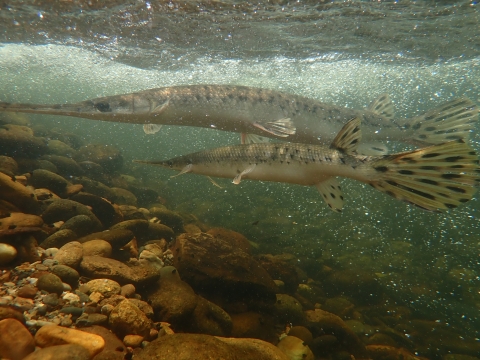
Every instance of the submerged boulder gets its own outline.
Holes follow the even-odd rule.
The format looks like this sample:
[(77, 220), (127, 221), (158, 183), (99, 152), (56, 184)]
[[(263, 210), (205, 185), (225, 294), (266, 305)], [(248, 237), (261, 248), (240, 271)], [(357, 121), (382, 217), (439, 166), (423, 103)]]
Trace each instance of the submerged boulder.
[(107, 171), (118, 171), (122, 168), (123, 164), (123, 157), (118, 149), (114, 146), (108, 145), (104, 145), (88, 144), (90, 145), (83, 146), (79, 149), (75, 157), (76, 160), (80, 162), (83, 161), (90, 161), (98, 164), (103, 167)]

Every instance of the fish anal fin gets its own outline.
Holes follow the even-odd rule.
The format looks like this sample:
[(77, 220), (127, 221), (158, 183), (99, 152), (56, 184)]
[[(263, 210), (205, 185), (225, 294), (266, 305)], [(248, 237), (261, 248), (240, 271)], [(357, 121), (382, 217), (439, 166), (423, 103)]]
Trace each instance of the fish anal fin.
[(336, 212), (341, 212), (343, 207), (344, 200), (342, 191), (339, 183), (336, 178), (333, 177), (326, 180), (315, 185), (324, 200), (331, 209)]
[(296, 128), (293, 122), (290, 118), (283, 118), (278, 120), (262, 124), (257, 122), (252, 124), (256, 127), (270, 134), (280, 137), (287, 137), (296, 133)]
[(367, 110), (368, 110), (384, 117), (390, 120), (393, 120), (394, 116), (394, 111), (393, 104), (388, 94), (384, 93), (379, 96), (371, 102), (367, 108)]
[(240, 173), (237, 175), (235, 177), (232, 182), (233, 184), (237, 185), (241, 182), (242, 176), (246, 175), (251, 172), (253, 171), (256, 166), (256, 164), (253, 164), (248, 167)]
[(250, 134), (242, 133), (241, 136), (241, 144), (248, 144), (263, 143), (267, 143), (269, 142), (269, 138), (254, 134)]
[(143, 125), (143, 129), (146, 135), (147, 134), (154, 134), (158, 132), (162, 127), (162, 125), (156, 124), (145, 124)]
[(189, 164), (185, 166), (179, 173), (175, 175), (170, 177), (170, 178), (174, 178), (187, 173), (191, 172), (193, 164)]
[(360, 124), (361, 120), (357, 117), (355, 117), (347, 122), (342, 128), (336, 136), (331, 145), (330, 148), (335, 149), (348, 154), (351, 154), (355, 152), (361, 139), (361, 133)]

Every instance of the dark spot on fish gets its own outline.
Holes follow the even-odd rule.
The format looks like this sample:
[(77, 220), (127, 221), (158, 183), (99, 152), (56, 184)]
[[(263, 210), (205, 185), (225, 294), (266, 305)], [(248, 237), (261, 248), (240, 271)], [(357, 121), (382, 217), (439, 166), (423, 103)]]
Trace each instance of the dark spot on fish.
[(396, 198), (397, 197), (396, 194), (391, 191), (386, 191), (386, 195), (387, 193), (388, 195), (393, 197)]
[(438, 186), (440, 184), (437, 181), (429, 179), (420, 179), (420, 182), (424, 183)]
[(353, 130), (352, 133), (357, 133), (360, 129), (357, 125)]
[(475, 156), (476, 154), (476, 152), (475, 151), (471, 151), (470, 150), (469, 155), (471, 155)]
[(451, 140), (456, 140), (461, 139), (461, 136), (459, 135), (450, 135), (446, 137), (446, 139)]
[(431, 158), (436, 157), (440, 155), (440, 153), (428, 153), (423, 155), (422, 154), (422, 158)]
[(330, 196), (335, 199), (336, 197), (334, 193), (330, 193)]
[(449, 188), (448, 189), (458, 193), (466, 193), (466, 190), (458, 187), (452, 186), (448, 186), (445, 188)]
[(391, 185), (396, 186), (398, 185), (395, 181), (391, 180), (387, 180), (386, 182)]
[(343, 200), (344, 200), (343, 196), (340, 196), (340, 199)]
[(111, 112), (110, 104), (107, 102), (100, 102), (95, 104), (94, 103), (94, 107), (101, 112)]
[(421, 139), (426, 139), (427, 137), (427, 135), (423, 134), (421, 134), (417, 136)]
[[(413, 124), (412, 129), (417, 130), (422, 126), (420, 125), (422, 124), (418, 123), (414, 125)], [(425, 120), (427, 120), (426, 118)]]
[(456, 179), (461, 178), (462, 175), (458, 174), (442, 174), (441, 177), (445, 179)]
[(413, 175), (414, 173), (413, 171), (409, 170), (399, 170), (398, 173), (400, 174), (409, 175)]
[(469, 201), (471, 199), (460, 199), (458, 200), (462, 203), (465, 203)]
[(377, 166), (379, 167), (374, 167), (375, 170), (379, 172), (384, 172), (388, 171), (388, 167), (384, 166)]
[(52, 106), (52, 109), (61, 109), (61, 105), (60, 104), (56, 104)]
[(420, 169), (425, 170), (438, 170), (438, 168), (434, 166), (421, 166)]
[(443, 204), (447, 207), (447, 208), (452, 209), (457, 207), (457, 205), (446, 203)]
[(450, 162), (456, 162), (456, 161), (464, 159), (464, 157), (462, 156), (453, 156), (445, 158), (445, 161)]
[(425, 131), (434, 131), (437, 129), (435, 127), (431, 126), (427, 127), (426, 126)]

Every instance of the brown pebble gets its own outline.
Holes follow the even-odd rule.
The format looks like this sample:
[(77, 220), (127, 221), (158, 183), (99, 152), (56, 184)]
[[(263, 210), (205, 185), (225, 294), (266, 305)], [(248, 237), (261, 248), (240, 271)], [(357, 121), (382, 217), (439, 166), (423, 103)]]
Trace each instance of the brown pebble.
[(34, 286), (30, 284), (29, 284), (20, 288), (17, 292), (17, 296), (24, 298), (28, 298), (33, 299), (37, 293), (38, 291), (38, 289)]
[(17, 320), (13, 319), (0, 320), (0, 359), (21, 360), (34, 351), (35, 347), (33, 337), (25, 326)]

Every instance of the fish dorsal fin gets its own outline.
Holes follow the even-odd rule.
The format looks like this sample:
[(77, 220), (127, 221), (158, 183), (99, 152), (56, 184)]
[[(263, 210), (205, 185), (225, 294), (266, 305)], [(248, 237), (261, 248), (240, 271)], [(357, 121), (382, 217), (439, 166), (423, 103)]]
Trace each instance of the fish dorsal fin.
[(162, 127), (162, 125), (156, 124), (145, 124), (143, 125), (143, 129), (146, 135), (147, 134), (154, 134), (158, 132)]
[(368, 110), (384, 117), (388, 119), (393, 120), (394, 116), (394, 111), (393, 104), (388, 94), (381, 94), (380, 96), (373, 100), (367, 108), (367, 110)]
[(335, 177), (333, 177), (326, 180), (315, 185), (320, 193), (327, 204), (333, 211), (337, 212), (341, 212), (343, 207), (343, 196), (342, 191), (340, 185), (338, 181)]
[(361, 138), (361, 133), (360, 124), (361, 120), (357, 117), (355, 117), (347, 122), (342, 128), (336, 136), (331, 145), (330, 148), (335, 149), (341, 151), (345, 153), (353, 153), (356, 151), (359, 142)]

